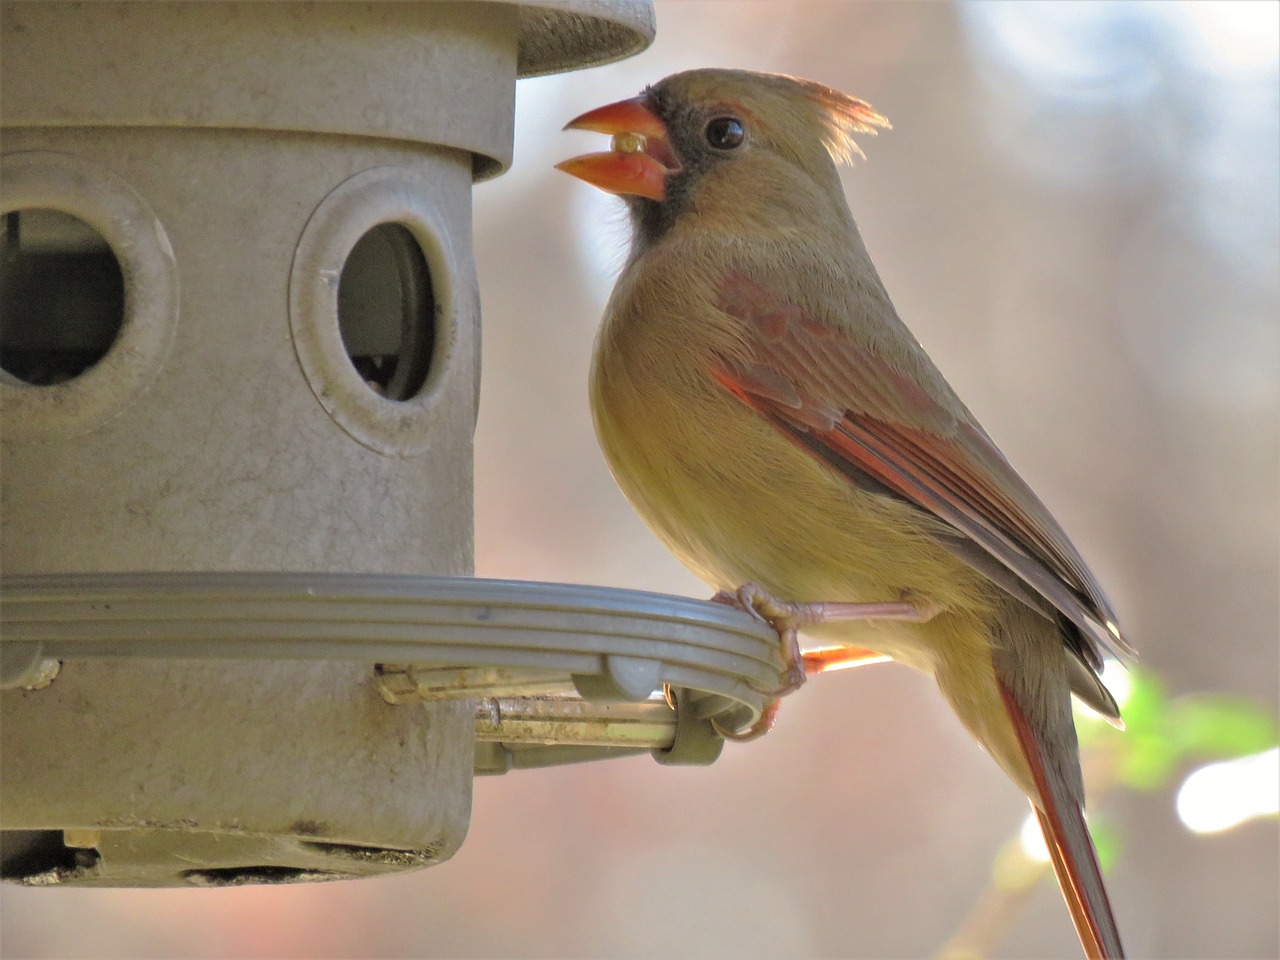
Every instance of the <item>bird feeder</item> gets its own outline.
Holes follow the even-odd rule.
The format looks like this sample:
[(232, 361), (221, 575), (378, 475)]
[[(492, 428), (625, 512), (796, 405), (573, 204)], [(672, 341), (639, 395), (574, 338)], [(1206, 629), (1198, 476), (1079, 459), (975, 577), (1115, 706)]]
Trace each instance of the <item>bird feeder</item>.
[(781, 674), (776, 638), (741, 612), (703, 602), (602, 588), (473, 580), (472, 438), (479, 385), (479, 310), (470, 236), (471, 186), (510, 164), (516, 77), (580, 68), (632, 54), (653, 39), (650, 2), (464, 3), (30, 2), (3, 5), (0, 299), (0, 399), (3, 472), (0, 537), (0, 875), (34, 885), (218, 885), (370, 876), (441, 863), (459, 847), (467, 827), (474, 774), (650, 751), (662, 762), (710, 763), (722, 745), (715, 728), (751, 722)]

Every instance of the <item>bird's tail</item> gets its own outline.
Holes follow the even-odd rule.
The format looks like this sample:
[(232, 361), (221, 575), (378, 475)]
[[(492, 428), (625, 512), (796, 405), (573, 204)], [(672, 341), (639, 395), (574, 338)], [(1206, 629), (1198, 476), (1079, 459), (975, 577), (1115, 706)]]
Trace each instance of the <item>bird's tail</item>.
[[(1074, 730), (1070, 728), (1067, 745), (1035, 721), (1038, 711), (1017, 693), (1018, 685), (1002, 678), (997, 659), (997, 682), (1017, 739), (1030, 771), (1035, 791), (1032, 802), (1038, 816), (1058, 881), (1085, 953), (1088, 958), (1121, 958), (1124, 954), (1095, 849), (1084, 819), (1078, 780)], [(1072, 771), (1064, 772), (1065, 763), (1071, 763)], [(1072, 724), (1068, 707), (1065, 723)], [(1069, 758), (1056, 754), (1069, 753)]]

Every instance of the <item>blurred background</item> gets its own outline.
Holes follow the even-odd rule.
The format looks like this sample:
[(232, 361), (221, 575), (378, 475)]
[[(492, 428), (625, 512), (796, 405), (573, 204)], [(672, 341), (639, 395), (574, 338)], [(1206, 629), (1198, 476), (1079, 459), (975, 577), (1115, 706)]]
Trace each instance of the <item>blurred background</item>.
[[(584, 397), (591, 340), (627, 240), (620, 203), (552, 170), (553, 162), (601, 145), (598, 137), (558, 132), (567, 119), (683, 68), (725, 65), (809, 76), (868, 100), (893, 122), (845, 177), (850, 204), (899, 311), (984, 425), (1065, 526), (1109, 591), (1143, 659), (1128, 741), (1097, 734), (1090, 754), (1093, 814), (1109, 858), (1112, 900), (1133, 957), (1277, 957), (1277, 818), (1248, 811), (1274, 809), (1278, 623), (1277, 414), (1280, 410), (1280, 6), (1273, 2), (1045, 3), (657, 2), (658, 40), (648, 52), (616, 66), (519, 83), (515, 167), (476, 191), (476, 250), (484, 309), (484, 367), (476, 469), (477, 575), (613, 585), (707, 596), (632, 516), (598, 457)], [(940, 951), (985, 895), (1010, 921), (995, 956), (1078, 956), (1075, 937), (1051, 879), (1029, 887), (1006, 870), (1027, 805), (959, 726), (929, 681), (891, 664), (821, 676), (786, 702), (776, 731), (757, 743), (730, 746), (712, 768), (666, 768), (638, 758), (478, 780), (469, 839), (451, 863), (399, 878), (292, 887), (178, 891), (0, 890), (5, 956), (240, 957), (474, 956), (911, 957)], [(1256, 754), (1251, 767), (1211, 768), (1190, 801), (1180, 787), (1193, 770), (1233, 754)], [(1245, 809), (1223, 813), (1222, 786)], [(1004, 892), (989, 898), (994, 863)]]

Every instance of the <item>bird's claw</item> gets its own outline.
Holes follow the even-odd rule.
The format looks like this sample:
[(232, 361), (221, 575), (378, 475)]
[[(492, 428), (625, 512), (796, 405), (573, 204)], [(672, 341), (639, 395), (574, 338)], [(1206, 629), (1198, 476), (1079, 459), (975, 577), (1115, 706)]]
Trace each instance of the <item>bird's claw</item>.
[(719, 591), (711, 601), (739, 608), (777, 632), (782, 647), (784, 668), (780, 686), (765, 693), (770, 699), (759, 717), (751, 726), (739, 731), (726, 730), (713, 720), (713, 727), (720, 736), (735, 742), (745, 742), (759, 738), (773, 728), (780, 705), (780, 698), (798, 689), (806, 681), (807, 673), (799, 643), (799, 627), (807, 623), (802, 605), (782, 601), (754, 583), (747, 583), (733, 591)]
[(745, 611), (777, 632), (782, 646), (784, 661), (784, 671), (781, 685), (767, 694), (771, 699), (776, 700), (798, 689), (804, 684), (807, 674), (799, 644), (799, 628), (813, 622), (809, 604), (798, 604), (780, 600), (754, 583), (746, 583), (734, 591), (719, 591), (711, 601), (732, 606)]
[(774, 699), (765, 706), (759, 718), (750, 726), (742, 730), (730, 730), (721, 726), (715, 719), (711, 720), (712, 727), (722, 738), (735, 742), (747, 742), (758, 738), (769, 732), (773, 728), (780, 705), (780, 700)]

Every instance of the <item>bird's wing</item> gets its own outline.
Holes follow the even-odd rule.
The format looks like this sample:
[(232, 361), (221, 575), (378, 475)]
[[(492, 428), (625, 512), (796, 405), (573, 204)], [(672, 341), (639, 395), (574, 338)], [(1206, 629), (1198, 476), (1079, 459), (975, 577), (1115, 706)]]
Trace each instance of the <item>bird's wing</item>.
[(957, 400), (949, 406), (880, 355), (751, 279), (734, 273), (723, 282), (718, 306), (740, 323), (744, 349), (711, 369), (713, 378), (815, 456), (859, 482), (891, 492), (946, 522), (958, 533), (952, 551), (1014, 595), (1026, 600), (1028, 587), (1078, 628), (1082, 639), (1076, 652), (1095, 669), (1102, 666), (1098, 646), (1132, 657), (1134, 653), (1121, 636), (1110, 604), (1075, 548), (1049, 512)]
[[(943, 545), (1032, 608), (1044, 612), (1045, 601), (1079, 629), (1061, 631), (1075, 668), (1069, 678), (1072, 690), (1105, 714), (1119, 716), (1115, 704), (1089, 667), (1100, 667), (1099, 646), (1127, 651), (1108, 602), (1064, 532), (958, 401), (931, 393), (925, 382), (909, 377), (876, 352), (749, 279), (736, 276), (726, 282), (718, 306), (738, 320), (743, 341), (733, 357), (723, 356), (710, 372), (720, 384), (814, 456), (846, 475), (855, 484), (904, 499), (949, 524), (957, 536)], [(1088, 958), (1120, 958), (1123, 953), (1095, 851), (1082, 815), (1081, 798), (1047, 747), (1070, 732), (1070, 745), (1060, 749), (1075, 758), (1070, 712), (1056, 719), (1059, 729), (1045, 729), (1043, 711), (1020, 695), (1017, 673), (993, 655), (993, 665), (1006, 710), (1033, 779), (1035, 805), (1062, 891)]]

